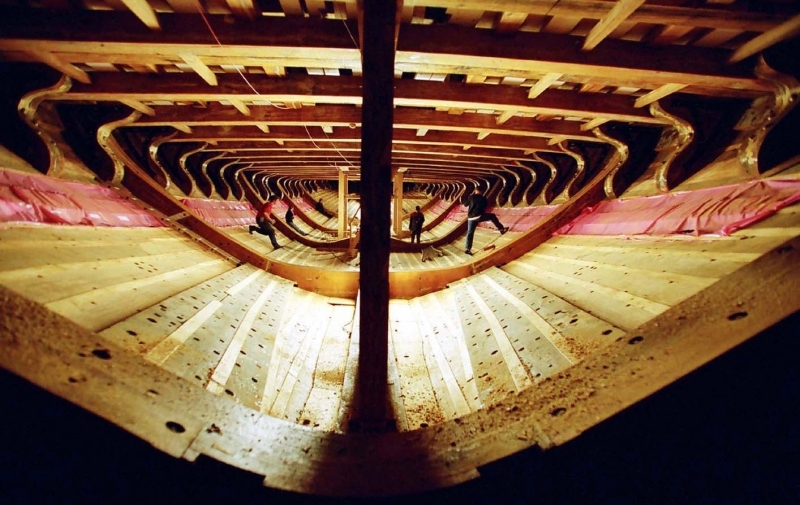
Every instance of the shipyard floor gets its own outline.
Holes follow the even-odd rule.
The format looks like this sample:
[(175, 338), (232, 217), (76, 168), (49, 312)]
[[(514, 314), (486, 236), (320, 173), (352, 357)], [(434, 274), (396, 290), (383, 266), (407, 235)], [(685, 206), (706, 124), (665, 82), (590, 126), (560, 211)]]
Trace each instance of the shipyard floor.
[(262, 487), (260, 478), (204, 457), (193, 464), (164, 455), (137, 438), (7, 372), (0, 370), (2, 426), (0, 430), (0, 501), (4, 503), (283, 503), (292, 504), (405, 503), (800, 503), (800, 440), (795, 409), (800, 402), (797, 357), (792, 351), (800, 326), (799, 312), (695, 372), (594, 428), (567, 444), (545, 452), (528, 450), (481, 469), (482, 477), (462, 485), (417, 496), (394, 497), (380, 500), (329, 499), (292, 494)]

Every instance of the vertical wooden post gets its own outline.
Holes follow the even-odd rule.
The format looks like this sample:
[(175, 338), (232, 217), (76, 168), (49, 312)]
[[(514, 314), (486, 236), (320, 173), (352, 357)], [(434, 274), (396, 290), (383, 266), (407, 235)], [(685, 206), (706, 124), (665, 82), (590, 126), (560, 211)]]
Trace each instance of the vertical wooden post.
[(387, 429), (387, 370), (388, 346), (390, 224), (391, 173), (395, 26), (397, 13), (397, 0), (363, 1), (363, 41), (362, 52), (363, 86), (361, 172), (362, 231), (361, 237), (360, 292), (361, 299), (360, 322), (360, 343), (356, 392), (358, 428), (363, 431), (382, 431)]
[(394, 233), (397, 238), (402, 238), (403, 195), (403, 190), (404, 170), (400, 169), (394, 171), (393, 184), (393, 210), (393, 225)]
[(349, 228), (349, 224), (347, 200), (348, 175), (345, 171), (340, 169), (339, 172), (338, 182), (339, 186), (338, 197), (338, 206), (337, 210), (338, 216), (338, 226), (337, 230), (339, 238), (345, 237), (346, 233)]

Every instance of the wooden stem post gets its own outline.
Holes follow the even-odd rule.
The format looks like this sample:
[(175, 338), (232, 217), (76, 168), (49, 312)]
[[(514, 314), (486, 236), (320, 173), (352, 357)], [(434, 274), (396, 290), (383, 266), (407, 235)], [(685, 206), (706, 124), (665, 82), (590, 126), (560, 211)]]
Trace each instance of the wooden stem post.
[(362, 58), (363, 72), (362, 143), (361, 160), (361, 186), (362, 218), (360, 288), (361, 293), (360, 328), (360, 342), (356, 407), (360, 430), (366, 431), (384, 431), (387, 426), (387, 368), (388, 346), (389, 282), (391, 171), (393, 112), (394, 53), (396, 6), (396, 0), (364, 1)]

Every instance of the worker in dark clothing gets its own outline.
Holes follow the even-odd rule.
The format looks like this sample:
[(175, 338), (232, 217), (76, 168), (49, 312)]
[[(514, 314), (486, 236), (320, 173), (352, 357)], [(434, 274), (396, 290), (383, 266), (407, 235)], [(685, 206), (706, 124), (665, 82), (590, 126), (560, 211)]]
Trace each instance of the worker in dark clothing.
[(324, 207), (322, 198), (321, 197), (315, 205), (315, 210), (322, 214), (326, 217), (328, 218), (332, 218), (334, 216)]
[(410, 215), (409, 220), (409, 228), (411, 232), (411, 243), (414, 243), (416, 237), (416, 243), (420, 244), (420, 238), (423, 225), (425, 219), (424, 215), (421, 211), (419, 206), (416, 206), (416, 210)]
[(306, 236), (308, 233), (299, 228), (294, 222), (294, 216), (291, 207), (289, 207), (285, 214), (285, 219), (286, 223), (300, 234)]
[(488, 205), (488, 201), (479, 188), (476, 188), (473, 193), (464, 204), (468, 207), (468, 217), (467, 215), (468, 224), (465, 249), (465, 253), (469, 255), (473, 254), (471, 250), (473, 242), (474, 233), (478, 223), (489, 220), (495, 225), (502, 235), (508, 231), (508, 227), (503, 226), (495, 214), (486, 212)]
[(257, 233), (268, 236), (273, 247), (273, 249), (278, 249), (281, 247), (276, 240), (275, 231), (272, 225), (272, 220), (269, 215), (267, 203), (266, 201), (257, 215), (256, 220), (257, 226), (249, 225), (249, 233), (257, 232)]

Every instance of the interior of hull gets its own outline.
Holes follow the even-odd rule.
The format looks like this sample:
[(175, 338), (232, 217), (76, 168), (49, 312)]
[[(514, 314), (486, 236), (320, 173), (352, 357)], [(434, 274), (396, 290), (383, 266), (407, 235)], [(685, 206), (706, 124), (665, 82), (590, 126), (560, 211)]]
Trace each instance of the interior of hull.
[[(712, 435), (674, 411), (683, 405), (720, 424), (737, 409), (702, 394), (730, 380), (755, 407), (797, 396), (794, 375), (773, 370), (749, 381), (731, 378), (742, 365), (761, 369), (772, 345), (785, 345), (797, 320), (800, 253), (797, 37), (800, 18), (793, 2), (568, 1), (554, 2), (159, 2), (143, 0), (123, 3), (3, 4), (0, 22), (2, 211), (0, 234), (3, 381), (21, 392), (7, 399), (14, 426), (43, 426), (30, 412), (64, 416), (60, 439), (87, 433), (84, 423), (137, 457), (119, 465), (119, 486), (134, 486), (124, 474), (144, 460), (179, 476), (169, 485), (150, 472), (168, 494), (219, 472), (242, 484), (238, 497), (259, 496), (246, 482), (261, 482), (273, 498), (408, 496), (495, 496), (501, 487), (528, 496), (554, 468), (574, 468), (550, 480), (549, 497), (575, 473), (608, 465), (574, 498), (628, 496), (617, 483), (630, 459), (652, 459), (671, 469), (698, 444), (701, 462), (748, 474), (713, 448), (741, 442), (742, 419)], [(479, 188), (508, 231), (483, 223), (475, 231), (472, 256), (465, 254), (466, 198)], [(21, 494), (38, 494), (26, 476), (54, 435), (35, 441), (11, 439)], [(780, 493), (790, 477), (778, 469), (772, 480), (756, 471), (719, 495)], [(277, 248), (250, 226), (261, 207), (275, 219)], [(782, 407), (763, 417), (746, 417), (770, 434), (786, 434)], [(638, 426), (656, 416), (653, 425), (676, 449), (664, 457)], [(781, 443), (741, 451), (773, 470)], [(605, 460), (595, 453), (619, 448), (624, 430), (645, 447)], [(418, 206), (427, 216), (419, 244), (409, 241), (408, 216)], [(508, 471), (527, 478), (531, 486), (506, 484)], [(651, 466), (638, 474), (653, 485), (661, 473)], [(95, 444), (79, 465), (105, 456)], [(777, 389), (760, 399), (752, 384)], [(284, 221), (287, 208), (295, 211), (297, 228)], [(114, 496), (122, 487), (108, 483), (97, 486)], [(63, 465), (76, 446), (62, 448)], [(683, 482), (690, 496), (703, 490)], [(637, 499), (651, 491), (632, 486)]]

